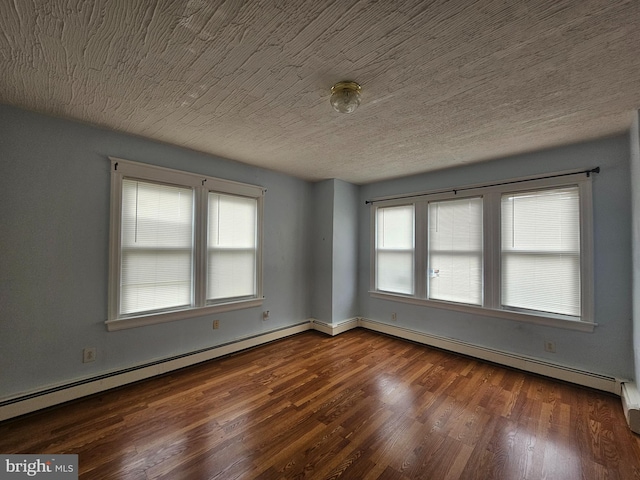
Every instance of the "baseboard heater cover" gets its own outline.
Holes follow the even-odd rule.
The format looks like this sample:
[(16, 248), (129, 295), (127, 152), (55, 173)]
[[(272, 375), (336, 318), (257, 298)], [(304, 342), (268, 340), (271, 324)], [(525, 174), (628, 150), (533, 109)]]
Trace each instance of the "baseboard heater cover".
[(334, 336), (357, 327), (359, 326), (359, 320), (358, 316), (353, 318), (347, 319), (334, 323), (329, 323), (316, 319), (312, 319), (313, 329), (329, 335)]
[(623, 409), (628, 425), (633, 432), (640, 434), (640, 392), (637, 386), (634, 382), (628, 382), (622, 384), (622, 399)]
[(326, 323), (313, 318), (301, 323), (205, 349), (98, 376), (60, 385), (18, 396), (0, 402), (0, 421), (103, 391), (114, 388), (234, 353), (312, 329), (333, 336), (348, 330), (359, 327), (476, 358), (592, 388), (622, 396), (627, 420), (633, 432), (640, 433), (640, 393), (634, 384), (626, 383), (619, 379), (561, 366), (539, 360), (477, 346), (453, 339), (433, 335), (360, 317), (356, 317), (335, 323)]
[(525, 371), (612, 393), (620, 396), (623, 381), (616, 378), (562, 366), (536, 359), (478, 346), (461, 341), (429, 334), (364, 318), (359, 318), (358, 325), (361, 327), (442, 349)]
[(0, 421), (26, 414), (38, 410), (149, 378), (244, 350), (296, 334), (313, 328), (311, 319), (295, 325), (284, 327), (267, 332), (242, 338), (223, 344), (176, 356), (151, 362), (145, 364), (43, 389), (0, 401)]

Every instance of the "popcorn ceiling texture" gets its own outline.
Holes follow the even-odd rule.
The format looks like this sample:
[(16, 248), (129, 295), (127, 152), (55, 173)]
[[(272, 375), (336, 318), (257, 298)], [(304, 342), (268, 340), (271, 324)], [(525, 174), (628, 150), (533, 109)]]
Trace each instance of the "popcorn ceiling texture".
[[(257, 0), (253, 1), (147, 0), (0, 1), (0, 102), (35, 111), (85, 122), (275, 170), (313, 181), (336, 178), (359, 184), (617, 134), (629, 129), (633, 110), (640, 108), (640, 2), (635, 0), (566, 0), (510, 1), (499, 0), (403, 1)], [(339, 80), (355, 80), (363, 86), (362, 106), (352, 115), (336, 114), (329, 105), (330, 87)]]

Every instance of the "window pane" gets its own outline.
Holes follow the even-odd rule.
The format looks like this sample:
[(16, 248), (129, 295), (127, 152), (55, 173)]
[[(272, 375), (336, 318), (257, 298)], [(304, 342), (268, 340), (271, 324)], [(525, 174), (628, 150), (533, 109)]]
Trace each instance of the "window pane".
[(580, 238), (579, 193), (578, 186), (548, 190), (502, 195), (502, 305), (508, 307), (576, 316), (580, 316)]
[(428, 284), (429, 298), (433, 299), (478, 305), (482, 304), (482, 295), (483, 231), (482, 227), (483, 219), (482, 205), (483, 201), (480, 196), (466, 199), (441, 201), (429, 203), (428, 269), (429, 267)]
[(125, 179), (123, 183), (122, 212), (122, 252), (120, 314), (129, 314), (191, 305), (192, 279), (193, 207), (193, 193), (191, 189)]
[(413, 273), (414, 269), (413, 262), (413, 252), (396, 252), (378, 251), (377, 256), (377, 265), (378, 275), (377, 290), (407, 294), (413, 294)]
[(191, 305), (191, 251), (155, 250), (128, 249), (122, 251), (122, 275), (121, 314), (127, 314), (146, 311), (152, 311)]
[(414, 213), (412, 205), (404, 206), (380, 208), (377, 211), (377, 249), (405, 249), (412, 250), (414, 243), (414, 221), (413, 217)]
[(207, 299), (212, 300), (256, 295), (257, 228), (257, 200), (253, 198), (219, 194), (210, 192), (209, 197)]
[(413, 205), (395, 207), (377, 208), (376, 218), (376, 289), (384, 291), (406, 294), (414, 294), (414, 210)]

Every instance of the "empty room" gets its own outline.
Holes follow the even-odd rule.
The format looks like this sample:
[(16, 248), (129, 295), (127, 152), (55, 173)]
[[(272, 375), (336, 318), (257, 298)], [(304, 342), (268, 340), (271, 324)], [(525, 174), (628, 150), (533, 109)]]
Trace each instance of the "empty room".
[(447, 1), (21, 0), (0, 2), (0, 370), (0, 478), (163, 479), (640, 479), (640, 101), (640, 2), (616, 0)]

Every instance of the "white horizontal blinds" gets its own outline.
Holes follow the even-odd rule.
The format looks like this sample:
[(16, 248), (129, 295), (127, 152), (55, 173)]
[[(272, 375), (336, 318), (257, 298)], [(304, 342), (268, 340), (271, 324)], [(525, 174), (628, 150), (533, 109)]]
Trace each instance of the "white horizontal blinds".
[(376, 290), (406, 294), (414, 294), (414, 205), (404, 205), (404, 206), (386, 207), (378, 208), (376, 214)]
[(122, 189), (121, 270), (121, 289), (119, 313), (123, 315), (188, 306), (192, 303), (193, 214), (193, 190), (189, 188), (124, 179)]
[(502, 305), (507, 307), (540, 311), (580, 317), (580, 290), (580, 209), (579, 188), (570, 187), (503, 195), (501, 203), (502, 219), (501, 233), (502, 253)]
[(429, 203), (428, 254), (428, 298), (461, 303), (482, 305), (483, 225), (483, 197), (476, 197), (456, 200), (448, 200)]
[(256, 198), (228, 195), (210, 192), (208, 198), (208, 239), (207, 284), (207, 300), (214, 301), (231, 298), (256, 296), (256, 268), (258, 241), (257, 230), (258, 202)]

